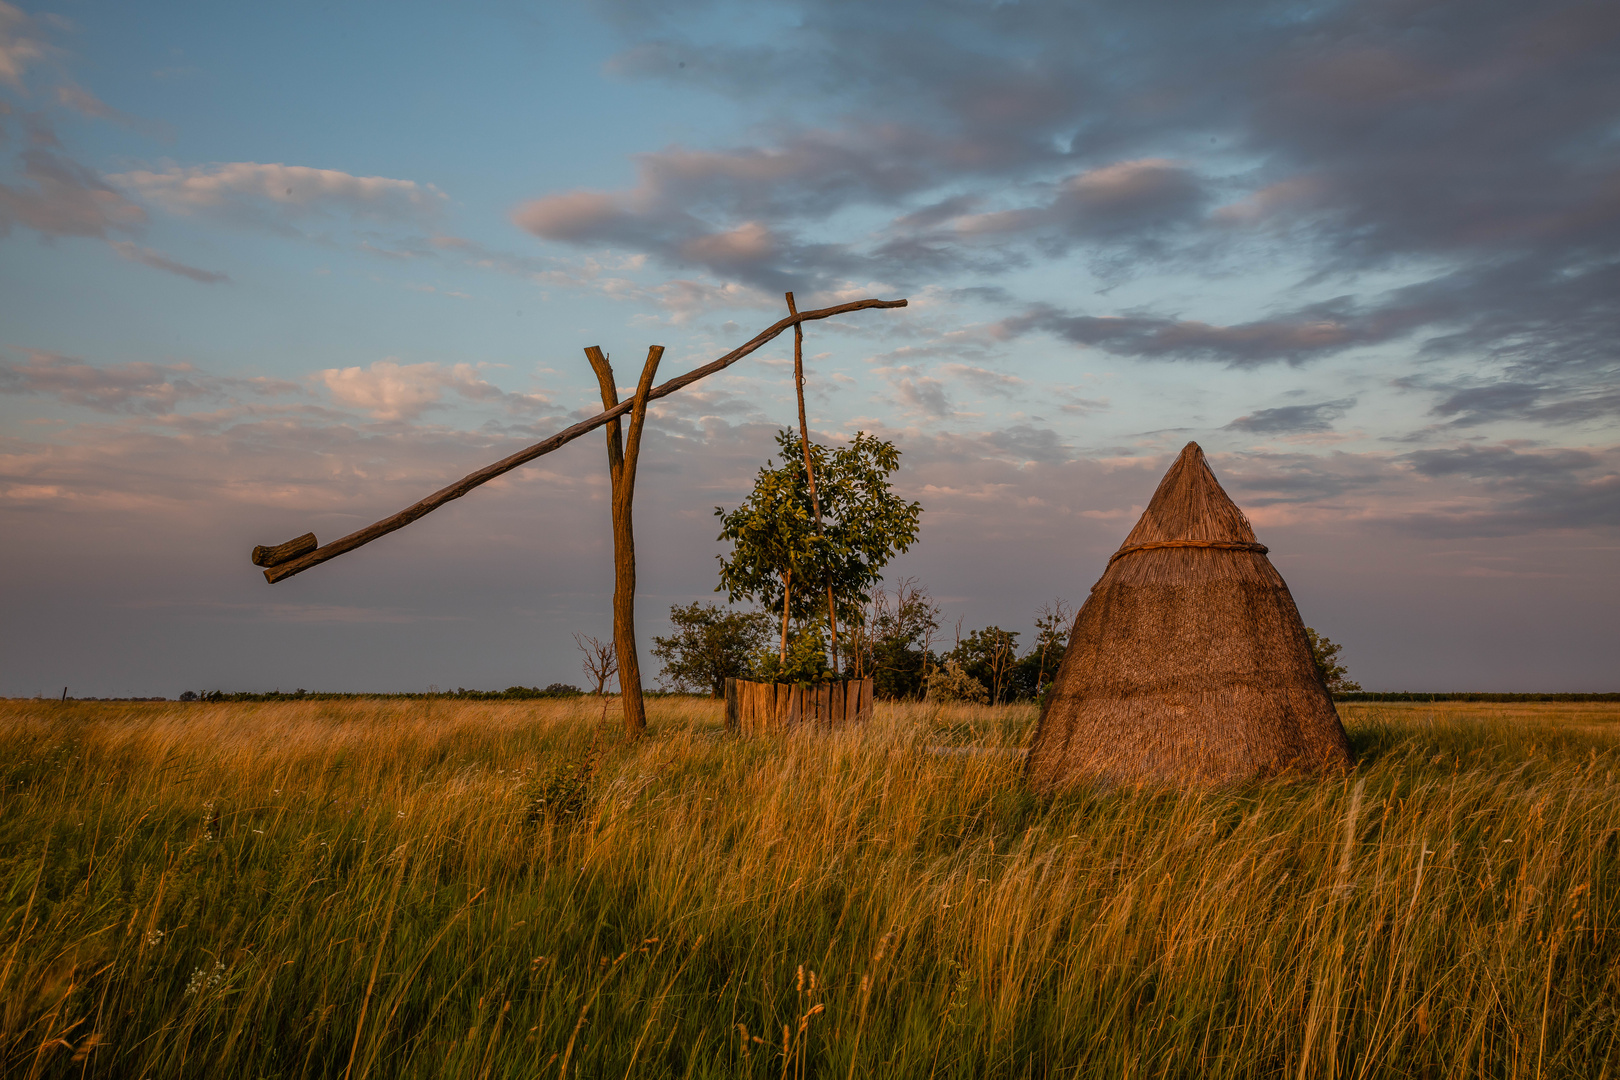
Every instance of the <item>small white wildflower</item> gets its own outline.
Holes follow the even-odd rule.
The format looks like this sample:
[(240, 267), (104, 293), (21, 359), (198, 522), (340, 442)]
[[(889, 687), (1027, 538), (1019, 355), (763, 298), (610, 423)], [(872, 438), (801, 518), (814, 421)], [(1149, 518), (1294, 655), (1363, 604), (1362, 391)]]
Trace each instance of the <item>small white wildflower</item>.
[(224, 981), (226, 969), (222, 962), (216, 961), (211, 971), (201, 967), (194, 970), (184, 994), (193, 995), (213, 990), (220, 986)]
[(155, 929), (148, 932), (145, 938), (146, 945), (150, 946), (159, 945), (166, 931), (159, 929)]

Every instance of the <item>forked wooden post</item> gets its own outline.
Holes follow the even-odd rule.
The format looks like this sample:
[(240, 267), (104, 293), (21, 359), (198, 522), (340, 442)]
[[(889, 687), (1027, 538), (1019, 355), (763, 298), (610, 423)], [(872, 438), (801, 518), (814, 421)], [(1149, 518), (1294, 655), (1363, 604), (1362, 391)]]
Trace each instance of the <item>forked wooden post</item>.
[[(632, 512), (635, 477), (650, 388), (663, 352), (663, 346), (650, 347), (632, 405), (628, 437), (622, 437), (617, 415), (605, 425), (611, 486), (611, 506), (615, 575), (613, 606), (614, 637), (627, 737), (635, 739), (645, 731), (646, 723), (634, 623), (636, 577)], [(608, 358), (597, 345), (584, 349), (599, 382), (604, 411), (619, 405), (616, 385)]]

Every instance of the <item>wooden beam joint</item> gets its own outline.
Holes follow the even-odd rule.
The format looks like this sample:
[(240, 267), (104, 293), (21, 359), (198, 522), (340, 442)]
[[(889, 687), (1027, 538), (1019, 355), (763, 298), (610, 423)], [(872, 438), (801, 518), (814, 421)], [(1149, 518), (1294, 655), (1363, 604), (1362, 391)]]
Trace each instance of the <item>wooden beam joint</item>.
[(317, 538), (314, 533), (310, 532), (279, 545), (269, 546), (261, 545), (254, 548), (252, 554), (252, 563), (261, 567), (275, 567), (316, 550), (318, 546)]

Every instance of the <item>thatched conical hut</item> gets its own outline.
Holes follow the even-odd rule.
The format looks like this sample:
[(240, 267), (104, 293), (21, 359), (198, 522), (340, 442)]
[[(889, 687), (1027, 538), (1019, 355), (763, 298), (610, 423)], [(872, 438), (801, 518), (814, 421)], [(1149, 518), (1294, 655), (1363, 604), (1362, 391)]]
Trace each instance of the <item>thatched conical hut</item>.
[(1147, 508), (1081, 607), (1029, 751), (1025, 772), (1032, 786), (1045, 791), (1087, 781), (1130, 784), (1217, 783), (1241, 780), (1293, 768), (1348, 767), (1351, 749), (1330, 697), (1316, 672), (1304, 627), (1285, 582), (1270, 563), (1247, 518), (1221, 488), (1197, 443), (1189, 443), (1164, 477)]

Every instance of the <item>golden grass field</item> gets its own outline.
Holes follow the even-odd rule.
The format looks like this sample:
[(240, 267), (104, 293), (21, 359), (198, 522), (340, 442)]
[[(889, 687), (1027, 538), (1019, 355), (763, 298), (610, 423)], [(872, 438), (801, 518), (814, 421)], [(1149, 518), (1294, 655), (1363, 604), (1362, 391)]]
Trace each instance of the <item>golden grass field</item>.
[(724, 734), (719, 703), (689, 698), (651, 699), (649, 737), (620, 743), (616, 700), (507, 702), (384, 699), (240, 704), (0, 702), (0, 1073), (20, 1077), (986, 1077), (1600, 1077), (1620, 1074), (1620, 705), (1341, 704), (1360, 761), (1353, 773), (1200, 791), (1083, 791), (1045, 800), (1025, 792), (1017, 753), (1033, 726), (1034, 708), (883, 704), (864, 729), (749, 741)]

